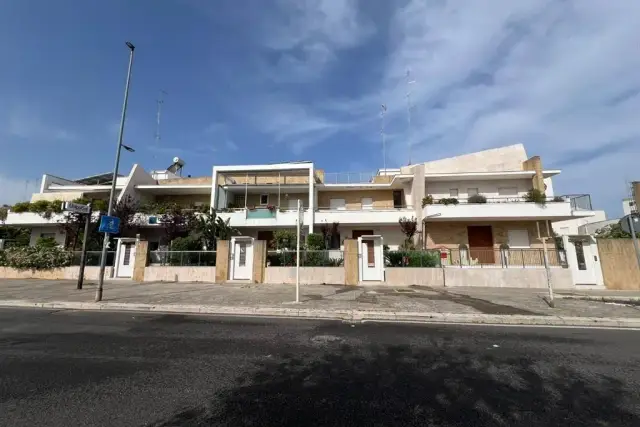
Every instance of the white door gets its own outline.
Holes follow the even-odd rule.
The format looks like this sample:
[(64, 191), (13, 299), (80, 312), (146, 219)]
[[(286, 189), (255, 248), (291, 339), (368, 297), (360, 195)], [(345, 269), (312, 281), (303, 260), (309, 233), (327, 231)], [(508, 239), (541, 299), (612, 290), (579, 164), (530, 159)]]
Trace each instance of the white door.
[(581, 241), (577, 241), (570, 243), (575, 246), (575, 261), (570, 263), (574, 271), (574, 280), (576, 284), (596, 284), (595, 263), (596, 265), (594, 248), (589, 242)]
[(247, 280), (251, 279), (252, 271), (253, 258), (252, 241), (249, 239), (244, 239), (240, 240), (235, 240), (233, 254), (233, 280)]
[(362, 281), (383, 281), (382, 250), (379, 238), (367, 238), (363, 237), (361, 243), (361, 249), (360, 251), (361, 257)]
[(135, 258), (135, 242), (123, 242), (120, 246), (119, 256), (118, 263), (118, 268), (117, 277), (132, 277), (133, 271), (133, 266)]

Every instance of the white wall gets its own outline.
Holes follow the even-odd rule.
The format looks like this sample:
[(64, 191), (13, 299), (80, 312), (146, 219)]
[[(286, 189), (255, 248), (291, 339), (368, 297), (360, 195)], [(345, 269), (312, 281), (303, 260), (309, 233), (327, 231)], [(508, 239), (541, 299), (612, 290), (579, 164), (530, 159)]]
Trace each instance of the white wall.
[(54, 226), (32, 227), (31, 230), (30, 245), (34, 246), (43, 233), (49, 234), (50, 233), (55, 233), (55, 238), (56, 242), (60, 245), (64, 245), (65, 241), (65, 233), (61, 230), (59, 226), (55, 225)]
[(495, 198), (500, 197), (497, 190), (502, 187), (516, 187), (518, 191), (518, 197), (523, 197), (532, 187), (532, 183), (531, 179), (506, 179), (502, 180), (466, 180), (444, 181), (426, 181), (426, 194), (432, 195), (434, 199), (446, 198), (450, 197), (449, 189), (458, 188), (458, 199), (465, 199), (468, 197), (467, 188), (477, 188), (479, 193), (488, 198)]
[(129, 195), (135, 202), (140, 201), (141, 196), (135, 188), (136, 185), (152, 185), (157, 183), (139, 164), (135, 164), (127, 178), (126, 183), (124, 187), (117, 198), (117, 202), (119, 202)]
[(552, 225), (553, 231), (559, 235), (575, 235), (580, 234), (578, 227), (593, 223), (601, 222), (606, 220), (606, 215), (605, 211), (593, 211), (595, 215), (588, 217), (578, 218), (569, 220), (553, 222)]

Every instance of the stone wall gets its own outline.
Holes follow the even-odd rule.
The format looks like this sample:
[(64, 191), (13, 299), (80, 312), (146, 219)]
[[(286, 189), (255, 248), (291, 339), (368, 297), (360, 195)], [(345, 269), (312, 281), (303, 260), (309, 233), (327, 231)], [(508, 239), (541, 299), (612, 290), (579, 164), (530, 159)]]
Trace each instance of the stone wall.
[[(300, 267), (300, 284), (332, 284), (341, 285), (345, 284), (345, 269), (342, 267)], [(271, 284), (296, 284), (296, 267), (265, 267), (265, 278), (264, 283)]]
[(156, 282), (160, 281), (165, 282), (197, 282), (216, 283), (216, 267), (197, 267), (189, 266), (185, 267), (173, 266), (149, 266), (144, 269), (144, 282)]
[(393, 208), (393, 190), (364, 190), (360, 191), (322, 191), (318, 192), (318, 208), (330, 208), (330, 199), (344, 199), (345, 201), (347, 210), (351, 209), (358, 210), (362, 209), (362, 198), (369, 198), (373, 199), (373, 208)]
[(404, 286), (414, 285), (429, 286), (443, 286), (443, 268), (419, 268), (387, 267), (385, 270), (385, 284)]
[(599, 252), (604, 284), (607, 289), (629, 290), (640, 290), (640, 270), (638, 266), (632, 239), (597, 239), (598, 251)]
[[(33, 279), (56, 280), (74, 280), (78, 278), (79, 272), (79, 266), (71, 266), (73, 267), (68, 267), (46, 270), (19, 270), (7, 267), (0, 267), (0, 279)], [(99, 267), (93, 266), (86, 266), (84, 280), (98, 280), (99, 272)], [(113, 267), (106, 267), (105, 272), (105, 278), (108, 279), (113, 276)]]

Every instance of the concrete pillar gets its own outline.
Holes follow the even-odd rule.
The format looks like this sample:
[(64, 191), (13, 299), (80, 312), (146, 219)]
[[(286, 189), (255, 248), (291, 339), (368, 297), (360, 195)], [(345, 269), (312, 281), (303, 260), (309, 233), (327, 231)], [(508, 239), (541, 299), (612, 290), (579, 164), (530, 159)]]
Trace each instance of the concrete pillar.
[(216, 253), (216, 265), (215, 282), (220, 284), (224, 283), (228, 280), (229, 268), (229, 253), (230, 241), (222, 240), (217, 242)]
[(266, 263), (267, 247), (267, 242), (263, 240), (253, 240), (253, 257), (252, 280), (253, 283), (264, 283)]
[(217, 178), (218, 174), (216, 169), (214, 166), (212, 176), (212, 189), (210, 206), (211, 210), (216, 210), (217, 208), (218, 191)]
[(533, 171), (536, 173), (532, 178), (532, 188), (540, 191), (544, 193), (545, 191), (544, 183), (544, 179), (541, 160), (539, 156), (534, 156), (524, 162), (523, 163), (523, 170), (529, 171)]
[(310, 165), (309, 172), (309, 195), (308, 193), (309, 203), (308, 228), (309, 234), (313, 233), (313, 229), (315, 214), (316, 199), (315, 182), (315, 177), (313, 164)]
[(345, 285), (358, 285), (359, 281), (358, 260), (358, 249), (357, 245), (358, 241), (355, 239), (344, 239), (344, 258), (345, 280)]
[(139, 282), (143, 282), (145, 269), (148, 263), (148, 241), (137, 239), (135, 247), (135, 257), (132, 276), (132, 280)]

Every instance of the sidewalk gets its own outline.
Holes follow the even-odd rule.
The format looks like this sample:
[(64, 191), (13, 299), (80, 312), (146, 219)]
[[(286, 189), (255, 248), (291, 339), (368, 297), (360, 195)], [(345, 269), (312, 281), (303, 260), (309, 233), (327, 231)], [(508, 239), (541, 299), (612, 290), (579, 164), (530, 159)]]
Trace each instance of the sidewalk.
[[(85, 283), (84, 290), (76, 290), (74, 281), (26, 280), (0, 280), (0, 307), (37, 307), (67, 309), (153, 311), (184, 313), (200, 313), (249, 316), (276, 316), (336, 319), (350, 321), (379, 320), (429, 322), (567, 325), (585, 326), (590, 325), (640, 327), (640, 306), (569, 299), (573, 296), (588, 296), (592, 294), (600, 298), (608, 293), (592, 293), (585, 291), (561, 291), (556, 302), (556, 308), (550, 308), (544, 300), (547, 292), (542, 289), (494, 288), (391, 287), (351, 287), (334, 285), (301, 285), (301, 304), (293, 304), (296, 286), (267, 284), (141, 283), (126, 281), (112, 281), (105, 283), (103, 303), (94, 303), (95, 283)], [(623, 296), (640, 297), (640, 292)]]

